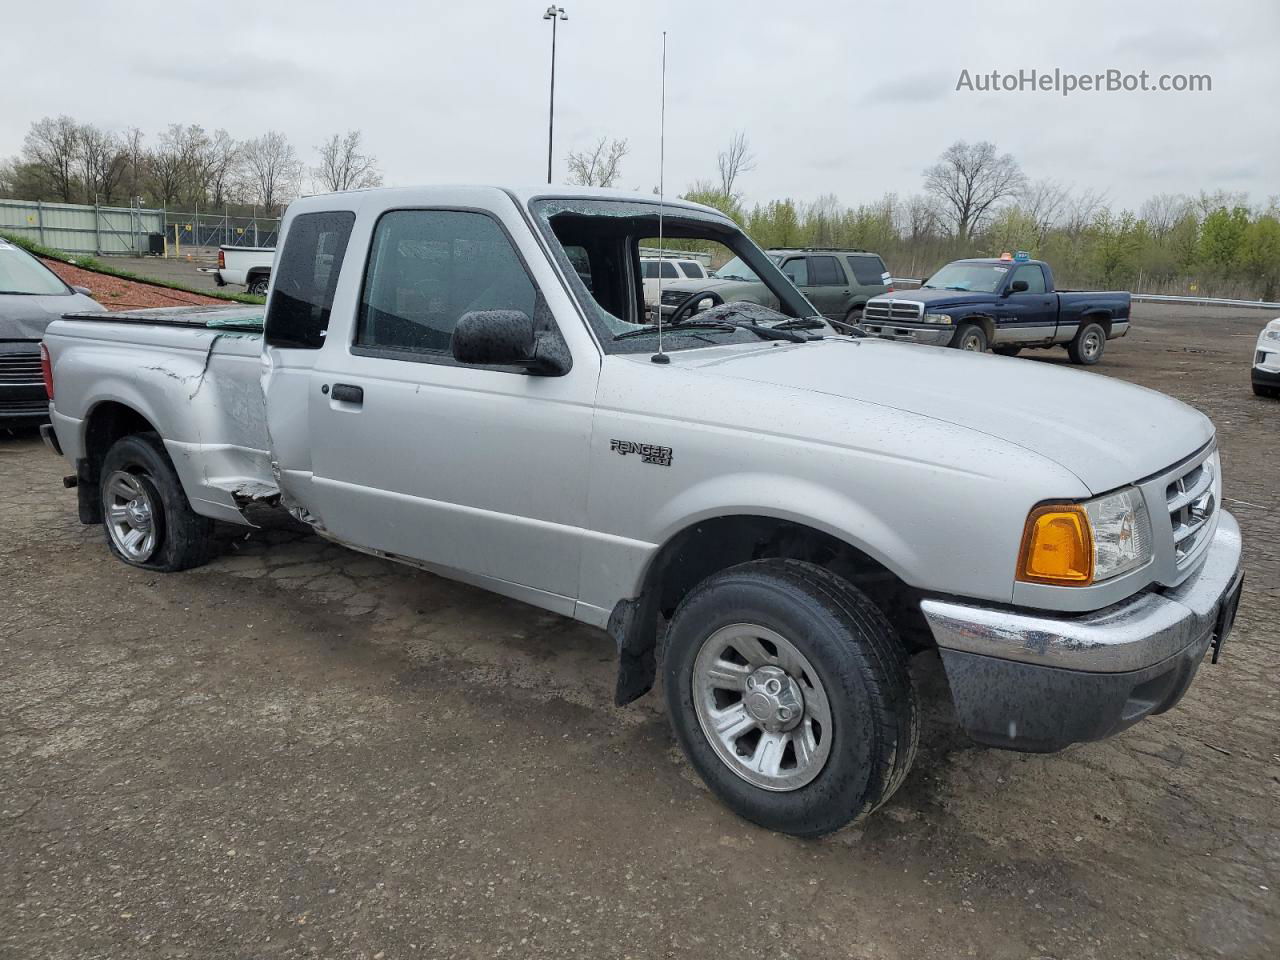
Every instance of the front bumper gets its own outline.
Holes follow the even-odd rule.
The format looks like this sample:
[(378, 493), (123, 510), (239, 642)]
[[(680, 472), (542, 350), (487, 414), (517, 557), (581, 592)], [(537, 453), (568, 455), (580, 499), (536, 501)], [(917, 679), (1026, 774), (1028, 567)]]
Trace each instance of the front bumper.
[(1280, 388), (1280, 369), (1273, 370), (1262, 366), (1253, 366), (1251, 374), (1251, 380), (1254, 385), (1267, 387)]
[(1232, 514), (1221, 510), (1218, 528), (1199, 571), (1173, 590), (1146, 593), (1080, 618), (1019, 610), (986, 608), (959, 602), (929, 599), (920, 606), (937, 641), (960, 723), (975, 740), (993, 746), (1040, 752), (1059, 750), (1072, 743), (1104, 739), (1151, 715), (1173, 708), (1189, 686), (1207, 649), (1230, 629), (1241, 581), (1241, 536)]
[(953, 325), (941, 324), (910, 325), (883, 321), (869, 321), (863, 320), (859, 325), (862, 330), (871, 336), (899, 341), (942, 346), (947, 346), (951, 343), (956, 329)]

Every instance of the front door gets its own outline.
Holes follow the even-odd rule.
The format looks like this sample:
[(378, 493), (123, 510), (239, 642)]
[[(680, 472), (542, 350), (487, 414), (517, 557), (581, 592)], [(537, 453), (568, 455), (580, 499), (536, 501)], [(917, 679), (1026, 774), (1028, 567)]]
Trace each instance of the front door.
[(1028, 290), (1008, 293), (997, 305), (998, 326), (996, 333), (996, 343), (1011, 342), (1021, 343), (1052, 340), (1057, 323), (1056, 296), (1047, 290), (1043, 270), (1039, 264), (1025, 263), (1015, 268), (1008, 282), (1010, 291), (1014, 282), (1025, 281)]
[(807, 283), (801, 290), (822, 315), (832, 319), (843, 319), (851, 303), (851, 285), (837, 257), (826, 255), (809, 255), (808, 260)]
[(460, 365), (451, 358), (450, 340), (459, 316), (476, 310), (520, 310), (542, 323), (555, 323), (504, 225), (488, 213), (451, 209), (406, 209), (384, 212), (374, 228), (350, 343), (324, 351), (312, 373), (309, 400), (315, 498), (324, 527), (338, 538), (467, 575), (490, 587), (568, 613), (577, 594), (580, 546), (586, 511), (587, 458), (598, 365), (581, 361), (561, 377), (532, 376), (519, 369)]

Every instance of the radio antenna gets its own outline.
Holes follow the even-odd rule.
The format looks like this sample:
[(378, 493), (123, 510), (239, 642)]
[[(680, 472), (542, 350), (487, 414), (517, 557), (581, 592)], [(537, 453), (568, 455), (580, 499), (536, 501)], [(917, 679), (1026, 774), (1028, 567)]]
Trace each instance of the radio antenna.
[(659, 183), (659, 253), (657, 266), (658, 278), (657, 288), (658, 292), (657, 302), (658, 352), (650, 357), (653, 363), (666, 364), (671, 361), (664, 351), (663, 336), (662, 268), (664, 253), (664, 186), (665, 158), (665, 83), (666, 61), (666, 30), (662, 34), (662, 55), (660, 109), (660, 150)]

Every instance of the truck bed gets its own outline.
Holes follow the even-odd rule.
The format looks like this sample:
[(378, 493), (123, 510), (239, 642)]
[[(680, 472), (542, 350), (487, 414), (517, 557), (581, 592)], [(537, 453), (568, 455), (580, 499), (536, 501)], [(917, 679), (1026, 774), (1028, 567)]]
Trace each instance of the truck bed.
[(271, 499), (279, 494), (270, 466), (265, 405), (261, 384), (263, 308), (254, 306), (217, 308), (201, 306), (68, 315), (50, 325), (45, 338), (59, 384), (51, 414), (61, 444), (70, 457), (82, 456), (89, 421), (105, 404), (118, 403), (140, 412), (160, 434), (196, 512), (230, 522), (248, 523), (240, 509), (251, 500)]

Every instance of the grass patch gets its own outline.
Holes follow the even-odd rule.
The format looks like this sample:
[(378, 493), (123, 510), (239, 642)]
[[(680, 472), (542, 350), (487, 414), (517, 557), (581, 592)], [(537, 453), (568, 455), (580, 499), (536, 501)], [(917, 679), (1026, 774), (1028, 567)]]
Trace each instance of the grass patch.
[(265, 305), (266, 298), (246, 293), (227, 293), (202, 289), (141, 276), (106, 263), (90, 255), (71, 254), (41, 245), (24, 237), (0, 231), (0, 237), (36, 256), (59, 261), (92, 272), (111, 276), (126, 280), (232, 302), (255, 305)]

